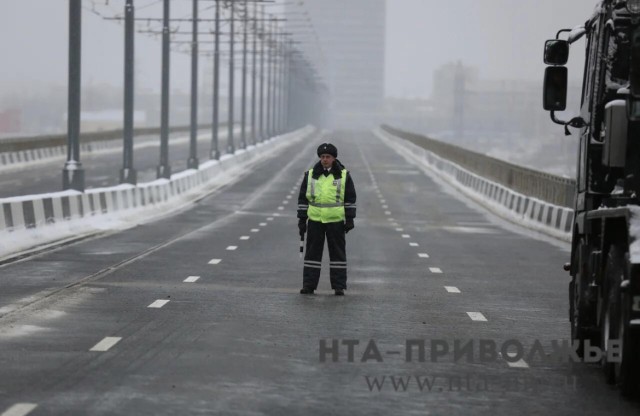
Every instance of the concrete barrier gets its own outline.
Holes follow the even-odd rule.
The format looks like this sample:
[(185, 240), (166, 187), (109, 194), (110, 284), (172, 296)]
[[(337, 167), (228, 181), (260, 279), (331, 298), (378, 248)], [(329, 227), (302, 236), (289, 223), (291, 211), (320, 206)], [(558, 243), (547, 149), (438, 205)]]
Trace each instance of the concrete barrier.
[(310, 126), (297, 131), (278, 136), (238, 151), (232, 155), (223, 155), (219, 161), (213, 160), (202, 163), (199, 169), (191, 169), (172, 175), (171, 179), (159, 179), (152, 182), (135, 185), (124, 184), (112, 187), (91, 189), (84, 192), (68, 191), (0, 199), (0, 258), (44, 244), (94, 233), (98, 231), (130, 227), (132, 222), (146, 220), (158, 215), (164, 215), (191, 202), (234, 178), (237, 172), (252, 163), (277, 154), (284, 148), (312, 135), (317, 130)]
[[(36, 163), (45, 163), (60, 159), (64, 160), (67, 155), (67, 138), (63, 134), (53, 136), (40, 136), (20, 138), (6, 138), (0, 140), (0, 170), (14, 170), (23, 168), (25, 163), (32, 165)], [(115, 152), (122, 151), (123, 142), (121, 130), (108, 131), (83, 134), (81, 138), (81, 154), (90, 154), (98, 152)], [(144, 138), (140, 136), (159, 135), (160, 128), (140, 128), (134, 130), (135, 137), (134, 144), (134, 149), (138, 149), (151, 146), (159, 146), (159, 138)], [(189, 137), (179, 137), (170, 139), (170, 144), (174, 145), (188, 142)], [(186, 126), (178, 126), (170, 129), (170, 133), (188, 132), (190, 128)], [(220, 138), (227, 137), (227, 124), (223, 122), (220, 126)], [(210, 133), (198, 135), (199, 141), (205, 137), (210, 137)], [(199, 127), (200, 130), (212, 127), (205, 125)], [(234, 131), (240, 131), (240, 127), (235, 127)]]
[(427, 169), (427, 173), (448, 183), (468, 197), (503, 218), (515, 223), (564, 241), (570, 241), (573, 221), (573, 209), (541, 200), (532, 196), (520, 193), (508, 187), (470, 171), (455, 163), (442, 157), (412, 141), (406, 140), (391, 133), (389, 129), (375, 129), (374, 134), (404, 157)]

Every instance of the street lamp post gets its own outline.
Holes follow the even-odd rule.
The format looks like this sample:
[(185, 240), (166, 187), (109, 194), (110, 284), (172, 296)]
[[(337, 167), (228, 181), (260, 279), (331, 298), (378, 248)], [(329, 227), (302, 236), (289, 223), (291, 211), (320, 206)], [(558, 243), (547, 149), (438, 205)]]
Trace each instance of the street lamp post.
[(251, 130), (252, 142), (255, 146), (257, 140), (256, 139), (257, 135), (256, 116), (256, 109), (257, 99), (256, 95), (257, 89), (256, 90), (257, 78), (257, 41), (258, 37), (257, 16), (257, 2), (253, 2), (254, 6), (253, 8), (254, 14), (254, 21), (253, 28), (254, 34), (253, 39), (252, 62), (252, 89), (251, 112)]
[(124, 117), (123, 140), (123, 166), (120, 173), (120, 183), (136, 184), (137, 180), (137, 174), (133, 166), (133, 151), (134, 99), (134, 35), (135, 31), (134, 24), (134, 9), (133, 0), (127, 0), (125, 7), (125, 59), (124, 82)]
[(69, 74), (68, 97), (68, 131), (67, 160), (63, 169), (63, 190), (71, 189), (79, 191), (84, 191), (84, 172), (80, 159), (80, 122), (81, 100), (81, 28), (82, 0), (69, 0)]
[(170, 0), (163, 0), (163, 22), (162, 45), (162, 71), (161, 112), (160, 163), (157, 169), (157, 178), (164, 178), (169, 179), (171, 176), (171, 167), (169, 164), (169, 151), (168, 147), (169, 135), (169, 93), (170, 71), (170, 29), (169, 25), (170, 17)]
[(244, 28), (243, 33), (243, 44), (242, 67), (242, 89), (241, 112), (241, 144), (242, 148), (246, 148), (247, 145), (246, 140), (246, 105), (247, 83), (247, 54), (248, 32), (248, 0), (244, 0), (244, 11), (243, 24)]
[(212, 140), (210, 154), (210, 159), (218, 160), (220, 158), (219, 145), (219, 94), (220, 72), (220, 0), (215, 0), (215, 17), (214, 52), (213, 96), (213, 108), (212, 129)]
[(264, 19), (265, 15), (264, 10), (264, 6), (261, 6), (261, 24), (260, 35), (261, 39), (260, 64), (260, 115), (259, 119), (260, 131), (260, 140), (261, 142), (266, 139), (264, 122), (265, 120), (265, 104), (264, 100), (265, 92), (265, 85), (266, 81), (265, 76), (265, 52), (266, 54), (265, 46), (267, 41), (266, 36), (266, 24)]
[(197, 155), (198, 102), (198, 0), (193, 0), (193, 23), (192, 32), (191, 69), (191, 109), (190, 132), (190, 155), (186, 166), (190, 169), (198, 169), (199, 163)]
[(229, 61), (229, 81), (228, 114), (228, 135), (227, 142), (228, 140), (227, 153), (231, 154), (235, 153), (234, 138), (234, 83), (235, 79), (234, 75), (235, 69), (234, 54), (235, 28), (234, 19), (235, 21), (234, 4), (234, 0), (230, 0), (230, 38)]

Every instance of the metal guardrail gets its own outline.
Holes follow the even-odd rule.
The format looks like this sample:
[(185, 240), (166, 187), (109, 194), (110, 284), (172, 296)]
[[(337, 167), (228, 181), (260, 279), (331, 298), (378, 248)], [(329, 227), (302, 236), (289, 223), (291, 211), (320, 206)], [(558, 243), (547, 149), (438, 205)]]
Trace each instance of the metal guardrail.
[(493, 181), (509, 188), (516, 192), (559, 206), (573, 208), (576, 182), (571, 179), (561, 177), (519, 166), (456, 146), (438, 141), (418, 134), (402, 131), (383, 124), (382, 129), (391, 134), (411, 142), (478, 175)]
[[(0, 140), (0, 153), (22, 151), (27, 150), (40, 149), (67, 145), (67, 134), (59, 134), (57, 135), (47, 135), (27, 137), (8, 138)], [(123, 130), (113, 130), (94, 132), (81, 134), (81, 143), (87, 143), (112, 140), (122, 139), (123, 135)], [(138, 128), (134, 129), (134, 136), (145, 135), (160, 134), (160, 127), (154, 127), (152, 128)], [(190, 131), (190, 126), (174, 126), (168, 130), (173, 133)], [(203, 129), (212, 128), (211, 124), (198, 126), (199, 129)], [(221, 123), (220, 127), (226, 126), (226, 123)]]

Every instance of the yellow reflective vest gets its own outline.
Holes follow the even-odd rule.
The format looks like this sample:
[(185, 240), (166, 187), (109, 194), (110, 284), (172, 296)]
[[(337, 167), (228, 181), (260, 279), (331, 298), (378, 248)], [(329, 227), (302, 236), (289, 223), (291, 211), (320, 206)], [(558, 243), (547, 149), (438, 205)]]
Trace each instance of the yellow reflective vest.
[(308, 179), (306, 195), (309, 205), (307, 213), (309, 219), (313, 221), (325, 223), (345, 221), (345, 211), (344, 206), (345, 186), (347, 175), (347, 170), (343, 169), (341, 178), (337, 179), (331, 174), (326, 176), (322, 174), (316, 179), (313, 178), (313, 168), (308, 172)]

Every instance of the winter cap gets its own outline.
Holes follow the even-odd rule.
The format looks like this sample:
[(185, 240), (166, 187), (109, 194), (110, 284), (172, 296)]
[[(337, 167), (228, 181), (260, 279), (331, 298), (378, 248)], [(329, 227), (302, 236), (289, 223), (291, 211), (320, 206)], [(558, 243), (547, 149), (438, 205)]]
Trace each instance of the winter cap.
[(323, 154), (327, 154), (332, 155), (332, 156), (337, 158), (337, 153), (338, 155), (337, 149), (333, 144), (329, 143), (323, 143), (318, 147), (317, 152), (318, 157), (319, 157)]

